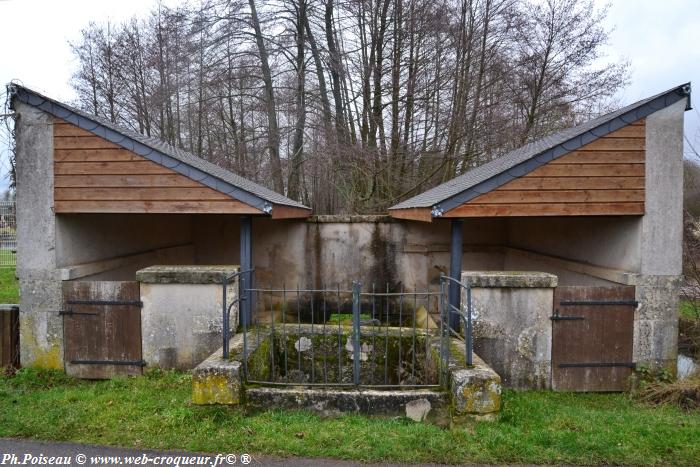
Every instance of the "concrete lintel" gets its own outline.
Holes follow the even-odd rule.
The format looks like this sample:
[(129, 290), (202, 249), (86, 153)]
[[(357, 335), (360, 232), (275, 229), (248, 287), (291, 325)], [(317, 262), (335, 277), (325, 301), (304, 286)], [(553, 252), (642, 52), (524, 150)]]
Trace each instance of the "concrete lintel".
[(557, 286), (558, 280), (557, 276), (548, 273), (531, 271), (462, 271), (462, 282), (472, 287), (493, 288), (553, 288)]
[(136, 272), (136, 280), (143, 283), (162, 284), (220, 284), (225, 277), (238, 271), (240, 266), (234, 265), (208, 265), (204, 266), (186, 265), (159, 265), (147, 267)]

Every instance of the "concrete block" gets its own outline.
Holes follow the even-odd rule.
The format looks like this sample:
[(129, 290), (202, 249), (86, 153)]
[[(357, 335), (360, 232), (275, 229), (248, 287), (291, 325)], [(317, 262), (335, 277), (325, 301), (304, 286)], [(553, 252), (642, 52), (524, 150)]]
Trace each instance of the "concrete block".
[[(235, 270), (233, 266), (222, 267), (158, 266), (145, 269), (137, 272), (137, 277), (146, 281), (139, 284), (142, 304), (142, 340), (143, 358), (149, 367), (187, 369), (193, 368), (205, 359), (221, 345), (223, 326), (223, 291), (221, 283), (221, 275)], [(230, 329), (232, 334), (236, 332), (238, 324), (238, 306), (234, 303), (238, 294), (238, 284), (235, 279), (227, 288), (226, 305), (232, 304), (230, 316)], [(194, 283), (183, 283), (189, 279)], [(218, 280), (212, 281), (215, 276)]]
[[(556, 276), (543, 273), (519, 273), (511, 275), (510, 272), (485, 272), (483, 280), (478, 278), (480, 272), (468, 271), (463, 273), (462, 282), (471, 281), (485, 286), (472, 286), (472, 310), (474, 349), (495, 372), (499, 374), (504, 386), (522, 389), (548, 389), (551, 385), (551, 350), (552, 330), (550, 318), (552, 314), (554, 288), (557, 283)], [(467, 302), (466, 291), (463, 291), (462, 302), (464, 309)]]
[(221, 352), (216, 352), (195, 368), (193, 372), (192, 400), (194, 404), (203, 405), (221, 404), (226, 405), (236, 405), (241, 403), (242, 388), (241, 371), (241, 362), (233, 360), (223, 360)]
[(469, 415), (482, 415), (494, 413), (500, 411), (501, 397), (501, 384), (500, 377), (490, 368), (482, 363), (473, 368), (463, 369), (452, 372), (450, 388), (454, 411), (456, 416)]

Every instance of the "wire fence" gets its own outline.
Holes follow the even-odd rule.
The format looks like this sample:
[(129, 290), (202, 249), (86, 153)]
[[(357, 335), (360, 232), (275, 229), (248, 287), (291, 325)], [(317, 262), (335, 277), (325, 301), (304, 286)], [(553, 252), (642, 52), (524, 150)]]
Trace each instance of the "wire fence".
[(16, 268), (17, 235), (16, 237), (16, 206), (14, 201), (0, 201), (0, 268)]

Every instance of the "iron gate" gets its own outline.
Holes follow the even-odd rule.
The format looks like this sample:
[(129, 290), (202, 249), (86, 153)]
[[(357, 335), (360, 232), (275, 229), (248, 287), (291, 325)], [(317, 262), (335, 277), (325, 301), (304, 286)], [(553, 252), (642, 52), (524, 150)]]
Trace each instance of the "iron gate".
[[(460, 309), (449, 305), (448, 292), (451, 279), (442, 276), (439, 290), (413, 291), (392, 291), (389, 286), (364, 290), (360, 283), (354, 281), (351, 288), (294, 288), (254, 287), (254, 271), (243, 271), (228, 277), (224, 282), (224, 295), (229, 282), (237, 277), (239, 281), (239, 297), (234, 302), (224, 303), (224, 358), (229, 358), (229, 338), (230, 312), (235, 304), (240, 305), (240, 316), (243, 345), (242, 368), (245, 379), (250, 384), (273, 385), (343, 386), (382, 388), (438, 387), (444, 385), (444, 376), (452, 358), (460, 358), (471, 365), (471, 316), (470, 289), (456, 281), (465, 291), (465, 302)], [(450, 329), (448, 316), (458, 314), (461, 324), (459, 331)], [(454, 335), (463, 336), (464, 348), (448, 348)]]

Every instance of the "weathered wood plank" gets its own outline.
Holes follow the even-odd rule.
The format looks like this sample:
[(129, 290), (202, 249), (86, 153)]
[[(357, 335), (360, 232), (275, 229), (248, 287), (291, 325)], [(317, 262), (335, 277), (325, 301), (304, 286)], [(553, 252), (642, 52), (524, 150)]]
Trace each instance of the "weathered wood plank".
[(55, 201), (84, 200), (135, 200), (152, 201), (156, 200), (189, 201), (196, 200), (200, 201), (223, 200), (233, 200), (229, 196), (206, 187), (202, 188), (168, 187), (115, 187), (109, 188), (95, 187), (67, 188), (57, 187), (55, 191)]
[(645, 189), (645, 177), (566, 177), (522, 177), (507, 183), (498, 188), (498, 190), (549, 190), (572, 189), (587, 189), (591, 190), (598, 189)]
[(120, 162), (56, 162), (54, 166), (55, 175), (88, 175), (92, 174), (107, 175), (150, 174), (173, 174), (174, 172), (168, 168), (147, 160), (140, 161)]
[(645, 149), (645, 138), (620, 138), (609, 136), (607, 136), (591, 142), (581, 148), (590, 151), (618, 151), (622, 150), (639, 151)]
[(66, 137), (58, 136), (54, 136), (54, 149), (119, 149), (121, 147), (102, 138), (96, 136), (82, 137), (70, 136)]
[(581, 150), (579, 151), (574, 151), (559, 158), (553, 160), (548, 164), (597, 164), (620, 163), (645, 163), (645, 151), (587, 151)]
[(561, 177), (582, 176), (591, 177), (608, 176), (628, 176), (643, 177), (645, 174), (645, 168), (644, 164), (548, 164), (538, 168), (522, 177)]
[(63, 187), (203, 187), (201, 184), (178, 174), (160, 175), (156, 174), (154, 175), (56, 175), (54, 182), (56, 188)]
[(603, 137), (603, 138), (614, 137), (640, 138), (645, 138), (645, 126), (643, 123), (639, 125), (628, 125), (617, 130)]
[(90, 137), (97, 136), (93, 133), (88, 131), (81, 128), (77, 126), (66, 122), (62, 123), (54, 122), (54, 137), (69, 137), (73, 136), (78, 137)]
[(391, 217), (399, 219), (412, 220), (426, 222), (432, 222), (432, 217), (430, 208), (411, 208), (407, 209), (400, 209), (388, 210)]
[(502, 191), (497, 190), (477, 197), (469, 202), (473, 204), (542, 203), (570, 203), (593, 202), (644, 202), (644, 190), (566, 190), (538, 191), (533, 190), (515, 191), (514, 190)]
[(644, 203), (631, 202), (629, 203), (562, 203), (540, 204), (518, 204), (504, 205), (482, 204), (463, 204), (445, 213), (443, 217), (451, 218), (458, 217), (494, 217), (501, 216), (506, 217), (529, 216), (555, 216), (620, 215), (644, 215)]
[(279, 205), (275, 204), (272, 209), (271, 216), (274, 219), (283, 219), (302, 218), (306, 218), (310, 216), (312, 211), (310, 209), (306, 209), (288, 206)]
[(123, 162), (132, 161), (141, 161), (145, 159), (125, 149), (58, 149), (54, 151), (54, 158), (55, 162), (106, 162), (119, 161)]
[(54, 207), (55, 213), (198, 213), (257, 214), (263, 214), (263, 212), (239, 201), (233, 199), (229, 201), (146, 201), (140, 200), (120, 201), (106, 200), (98, 201), (94, 200), (88, 201), (55, 201)]

